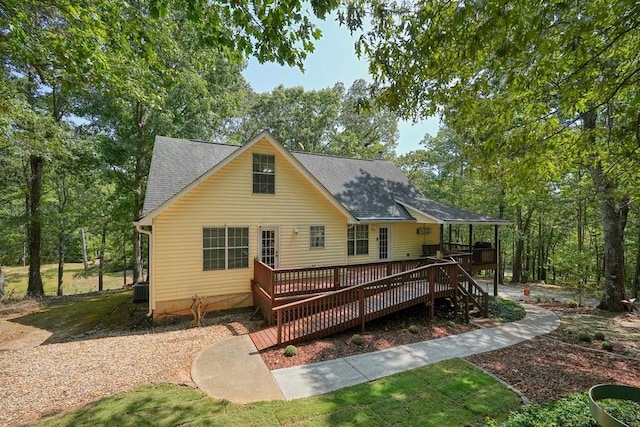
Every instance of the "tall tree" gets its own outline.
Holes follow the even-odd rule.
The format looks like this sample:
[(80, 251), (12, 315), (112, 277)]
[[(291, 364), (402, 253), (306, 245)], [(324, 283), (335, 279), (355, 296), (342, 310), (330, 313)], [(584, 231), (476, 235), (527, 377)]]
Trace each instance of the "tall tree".
[(640, 50), (640, 4), (630, 0), (577, 2), (551, 1), (543, 3), (482, 1), (476, 2), (420, 1), (414, 2), (356, 0), (342, 17), (350, 25), (356, 28), (367, 14), (372, 28), (360, 38), (360, 50), (370, 58), (370, 69), (382, 91), (380, 101), (408, 117), (422, 117), (440, 110), (451, 120), (449, 124), (468, 133), (470, 149), (483, 154), (489, 162), (508, 156), (516, 157), (552, 152), (567, 157), (573, 171), (581, 167), (590, 173), (599, 205), (604, 233), (605, 273), (601, 307), (616, 311), (624, 309), (620, 301), (625, 294), (623, 234), (629, 207), (628, 183), (636, 180), (634, 154), (640, 145), (637, 86), (640, 81), (640, 61), (636, 53)]

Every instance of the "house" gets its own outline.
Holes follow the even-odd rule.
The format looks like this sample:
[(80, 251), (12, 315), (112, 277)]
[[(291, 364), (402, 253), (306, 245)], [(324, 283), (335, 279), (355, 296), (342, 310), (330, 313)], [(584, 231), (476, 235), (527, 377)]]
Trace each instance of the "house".
[[(272, 268), (315, 267), (416, 259), (446, 249), (443, 237), (445, 224), (474, 224), (488, 224), (496, 227), (506, 222), (442, 205), (426, 198), (394, 164), (383, 160), (366, 160), (288, 151), (266, 130), (241, 147), (157, 136), (155, 142), (142, 215), (136, 224), (138, 230), (149, 235), (149, 311), (156, 317), (168, 314), (188, 314), (193, 295), (208, 297), (210, 310), (253, 305), (251, 281), (254, 275), (254, 258)], [(493, 249), (489, 258), (481, 261), (487, 269), (495, 268), (498, 263)]]

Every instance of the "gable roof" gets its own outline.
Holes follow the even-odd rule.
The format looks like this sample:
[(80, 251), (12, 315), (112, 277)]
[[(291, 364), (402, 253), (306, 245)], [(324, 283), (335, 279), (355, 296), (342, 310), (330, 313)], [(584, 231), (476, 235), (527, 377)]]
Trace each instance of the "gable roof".
[(375, 221), (416, 221), (406, 208), (417, 211), (439, 223), (463, 223), (508, 224), (508, 221), (488, 217), (443, 205), (426, 198), (392, 162), (381, 160), (369, 160), (305, 153), (289, 152), (266, 131), (242, 146), (237, 146), (164, 137), (156, 137), (146, 191), (142, 217), (154, 216), (191, 188), (214, 173), (258, 141), (266, 138), (293, 163), (323, 194), (352, 220), (368, 222)]

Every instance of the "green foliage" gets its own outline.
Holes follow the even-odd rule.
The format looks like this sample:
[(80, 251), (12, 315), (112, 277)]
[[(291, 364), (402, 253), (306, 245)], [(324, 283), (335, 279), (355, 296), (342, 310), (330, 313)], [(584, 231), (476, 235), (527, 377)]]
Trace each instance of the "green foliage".
[(269, 93), (249, 94), (242, 114), (228, 120), (225, 127), (225, 132), (232, 143), (243, 144), (264, 129), (270, 129), (274, 136), (290, 150), (365, 158), (376, 158), (381, 152), (385, 158), (391, 158), (398, 139), (397, 117), (386, 109), (372, 105), (369, 85), (363, 80), (356, 80), (347, 91), (340, 82), (331, 88), (307, 91), (300, 87), (286, 88), (281, 85)]
[(491, 318), (504, 322), (511, 322), (523, 319), (526, 315), (525, 310), (517, 302), (497, 297), (491, 297), (489, 300), (489, 314)]
[(580, 331), (577, 336), (580, 341), (586, 342), (590, 342), (592, 341), (592, 337), (589, 333), (584, 331)]
[(511, 414), (506, 422), (500, 425), (503, 427), (545, 427), (552, 426), (575, 427), (591, 427), (594, 425), (589, 408), (589, 399), (587, 394), (572, 394), (556, 402), (537, 404), (530, 404), (523, 407), (523, 409)]
[(607, 413), (625, 424), (629, 426), (640, 426), (640, 403), (628, 400), (616, 399), (604, 399), (599, 401), (598, 402), (599, 406), (603, 408)]
[(593, 334), (593, 339), (597, 341), (603, 341), (605, 340), (605, 336), (603, 332), (598, 331)]
[(283, 352), (286, 357), (292, 357), (296, 355), (297, 355), (298, 350), (296, 346), (292, 345), (288, 345), (284, 350)]
[(608, 351), (612, 351), (614, 350), (613, 346), (610, 342), (604, 341), (601, 344), (602, 351), (603, 350)]
[(420, 331), (420, 327), (419, 327), (416, 325), (411, 325), (408, 327), (408, 331), (413, 334), (418, 334)]
[(579, 305), (580, 304), (576, 301), (574, 300), (570, 300), (567, 302), (567, 306), (571, 308), (577, 308)]
[(354, 334), (351, 338), (351, 343), (358, 346), (362, 346), (364, 343), (364, 338), (362, 335), (358, 334)]
[(451, 328), (455, 328), (457, 326), (455, 322), (456, 321), (450, 320), (446, 322), (446, 325)]
[(103, 399), (77, 410), (40, 422), (41, 426), (96, 425), (118, 424), (122, 427), (144, 425), (170, 426), (194, 424), (212, 424), (222, 426), (255, 425), (268, 426), (295, 425), (333, 426), (340, 425), (411, 425), (438, 426), (450, 424), (454, 420), (457, 425), (483, 425), (484, 418), (491, 416), (499, 420), (506, 418), (508, 411), (519, 407), (519, 398), (495, 380), (461, 360), (450, 360), (314, 397), (284, 401), (259, 402), (247, 405), (212, 399), (205, 394), (192, 388), (169, 384), (157, 384), (147, 385)]

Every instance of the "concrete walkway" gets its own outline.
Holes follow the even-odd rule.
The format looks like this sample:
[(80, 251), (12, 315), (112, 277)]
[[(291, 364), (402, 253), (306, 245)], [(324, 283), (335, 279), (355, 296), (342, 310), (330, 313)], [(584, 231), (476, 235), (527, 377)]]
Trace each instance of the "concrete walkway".
[(235, 337), (205, 348), (194, 360), (192, 368), (192, 378), (198, 387), (214, 397), (238, 403), (245, 403), (263, 400), (292, 399), (322, 394), (342, 388), (366, 382), (447, 359), (463, 357), (507, 347), (555, 330), (560, 324), (559, 318), (552, 312), (532, 305), (524, 304), (527, 314), (523, 320), (492, 328), (480, 329), (461, 334), (323, 362), (276, 370), (270, 372), (247, 335)]

